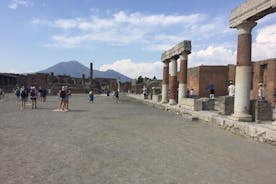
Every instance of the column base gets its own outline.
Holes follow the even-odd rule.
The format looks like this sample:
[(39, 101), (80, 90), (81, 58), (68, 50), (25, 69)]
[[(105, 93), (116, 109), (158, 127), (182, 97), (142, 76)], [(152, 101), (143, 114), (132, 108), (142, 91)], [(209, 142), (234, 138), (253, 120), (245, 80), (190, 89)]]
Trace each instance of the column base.
[(273, 123), (272, 121), (272, 125), (276, 126), (276, 119)]
[(239, 114), (241, 113), (237, 114), (237, 112), (235, 115), (235, 113), (231, 115), (230, 118), (231, 119), (236, 121), (245, 122), (252, 122), (252, 115), (246, 114)]
[(169, 105), (176, 105), (177, 104), (175, 99), (170, 99), (169, 101)]

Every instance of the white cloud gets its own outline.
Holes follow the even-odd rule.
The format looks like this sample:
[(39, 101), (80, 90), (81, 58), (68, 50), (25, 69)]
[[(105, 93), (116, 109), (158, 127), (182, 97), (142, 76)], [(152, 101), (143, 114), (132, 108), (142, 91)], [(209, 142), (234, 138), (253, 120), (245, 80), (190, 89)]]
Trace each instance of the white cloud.
[(16, 10), (19, 6), (28, 7), (32, 6), (34, 4), (30, 1), (26, 0), (12, 0), (8, 6), (10, 9)]
[[(170, 46), (177, 43), (185, 38), (193, 40), (197, 40), (200, 34), (205, 39), (214, 36), (217, 32), (226, 27), (225, 25), (224, 18), (211, 18), (206, 15), (197, 13), (195, 14), (180, 15), (174, 14), (144, 14), (139, 12), (129, 13), (122, 11), (111, 14), (110, 12), (104, 17), (97, 13), (94, 14), (88, 17), (80, 17), (69, 19), (46, 20), (42, 20), (38, 18), (34, 18), (31, 22), (35, 25), (50, 26), (48, 27), (57, 28), (58, 32), (52, 36), (52, 40), (45, 45), (49, 46), (70, 48), (82, 46), (82, 43), (91, 43), (94, 41), (104, 42), (111, 45), (143, 44), (143, 49), (159, 51), (166, 49)], [(72, 42), (72, 40), (78, 40), (81, 42)], [(89, 39), (79, 39), (84, 37)], [(63, 39), (56, 39), (57, 37)]]
[(275, 58), (276, 56), (276, 24), (273, 24), (259, 29), (257, 35), (256, 40), (252, 45), (252, 58), (254, 61), (272, 58)]
[(111, 69), (119, 72), (123, 74), (132, 78), (137, 78), (140, 76), (153, 78), (155, 76), (160, 79), (161, 77), (162, 79), (162, 68), (163, 66), (161, 62), (160, 61), (154, 62), (143, 62), (137, 63), (133, 61), (130, 59), (122, 59), (124, 60), (119, 60), (112, 63), (103, 65), (100, 67), (100, 71), (105, 71), (109, 69)]
[(232, 50), (222, 46), (213, 47), (215, 46), (209, 46), (208, 48), (194, 52), (190, 55), (190, 58), (188, 62), (189, 63), (189, 67), (192, 67), (202, 65), (220, 65), (235, 64), (236, 60), (236, 53), (232, 51)]

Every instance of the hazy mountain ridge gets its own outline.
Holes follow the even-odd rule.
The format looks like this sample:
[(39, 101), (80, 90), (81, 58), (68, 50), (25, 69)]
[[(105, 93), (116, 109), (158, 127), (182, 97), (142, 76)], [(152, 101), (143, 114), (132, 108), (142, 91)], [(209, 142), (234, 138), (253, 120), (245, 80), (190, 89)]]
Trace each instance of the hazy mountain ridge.
[[(69, 75), (73, 77), (76, 77), (81, 78), (83, 73), (87, 79), (90, 75), (90, 69), (77, 61), (69, 61), (67, 62), (61, 62), (50, 67), (37, 73), (49, 73), (54, 72), (54, 75), (65, 75), (63, 74)], [(129, 81), (132, 79), (118, 72), (113, 70), (101, 71), (97, 70), (93, 70), (93, 78), (112, 78), (116, 79), (120, 78), (120, 81), (123, 82)]]

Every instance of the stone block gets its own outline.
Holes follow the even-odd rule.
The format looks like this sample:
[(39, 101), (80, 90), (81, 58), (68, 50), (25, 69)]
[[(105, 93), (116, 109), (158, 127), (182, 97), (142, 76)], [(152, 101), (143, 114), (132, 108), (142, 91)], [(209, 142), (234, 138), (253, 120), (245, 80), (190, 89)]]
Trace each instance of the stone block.
[(272, 121), (273, 117), (273, 111), (272, 106), (270, 102), (265, 100), (260, 101), (258, 100), (251, 100), (250, 103), (250, 113), (252, 116), (253, 117), (253, 121), (257, 122), (266, 121)]
[(215, 107), (215, 109), (219, 111), (221, 114), (226, 115), (230, 115), (234, 113), (234, 97), (226, 96), (221, 96), (223, 97), (219, 97)]
[(195, 111), (199, 111), (202, 110), (202, 101), (199, 99), (187, 98), (183, 98), (181, 101), (181, 107), (183, 107), (183, 108)]
[(202, 99), (198, 99), (201, 101), (202, 105), (202, 110), (215, 110), (214, 106), (215, 108), (215, 100), (207, 98), (200, 98)]
[(158, 95), (152, 95), (152, 101), (155, 103), (161, 102), (162, 98), (162, 95), (160, 94)]

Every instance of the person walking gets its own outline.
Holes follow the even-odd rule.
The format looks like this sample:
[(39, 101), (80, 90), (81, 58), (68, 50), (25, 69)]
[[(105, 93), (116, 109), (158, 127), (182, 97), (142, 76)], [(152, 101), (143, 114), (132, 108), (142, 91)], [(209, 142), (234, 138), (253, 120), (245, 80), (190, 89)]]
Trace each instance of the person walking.
[(30, 89), (30, 98), (32, 102), (32, 109), (36, 109), (37, 107), (37, 91), (35, 87), (36, 86), (31, 86)]
[(15, 92), (14, 92), (18, 101), (20, 100), (20, 88), (18, 87), (16, 87)]
[(91, 89), (89, 92), (89, 103), (93, 103), (94, 101), (94, 91)]
[(235, 87), (232, 81), (229, 82), (228, 91), (228, 96), (233, 97), (234, 97), (235, 93)]
[(64, 110), (64, 99), (66, 94), (64, 93), (66, 93), (65, 90), (65, 86), (62, 86), (61, 90), (59, 92), (60, 102), (58, 111), (59, 110), (61, 110), (59, 111)]
[(24, 87), (26, 86), (22, 86), (20, 90), (21, 104), (21, 109), (25, 109), (26, 107), (26, 102), (28, 98), (28, 92), (26, 88)]
[(114, 94), (114, 95), (116, 99), (116, 103), (119, 103), (119, 91), (117, 89)]
[(4, 98), (4, 92), (2, 88), (0, 88), (0, 99)]

